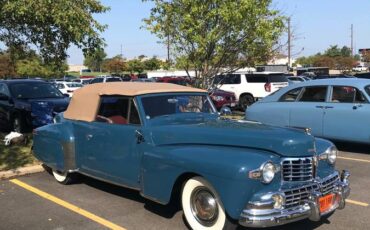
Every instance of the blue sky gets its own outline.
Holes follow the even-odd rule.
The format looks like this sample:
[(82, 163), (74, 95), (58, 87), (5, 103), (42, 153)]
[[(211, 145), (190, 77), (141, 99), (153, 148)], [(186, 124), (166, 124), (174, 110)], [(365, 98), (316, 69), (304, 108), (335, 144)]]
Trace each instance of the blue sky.
[[(354, 1), (344, 0), (273, 0), (273, 7), (281, 10), (284, 15), (291, 16), (292, 23), (295, 39), (293, 39), (293, 53), (296, 57), (314, 54), (318, 52), (322, 52), (331, 45), (350, 46), (350, 28), (352, 23), (354, 26), (354, 46), (357, 50), (360, 48), (370, 48), (370, 0), (358, 0)], [(104, 14), (94, 17), (100, 22), (109, 26), (102, 35), (105, 39), (107, 44), (106, 51), (109, 57), (120, 54), (122, 45), (123, 56), (131, 58), (142, 54), (149, 56), (157, 55), (164, 58), (166, 55), (166, 49), (163, 45), (158, 43), (158, 39), (140, 26), (144, 26), (142, 20), (150, 14), (151, 3), (144, 3), (140, 0), (102, 0), (103, 5), (112, 7), (110, 11)], [(77, 48), (73, 47), (68, 52), (70, 57), (67, 61), (71, 64), (83, 64), (83, 55)]]

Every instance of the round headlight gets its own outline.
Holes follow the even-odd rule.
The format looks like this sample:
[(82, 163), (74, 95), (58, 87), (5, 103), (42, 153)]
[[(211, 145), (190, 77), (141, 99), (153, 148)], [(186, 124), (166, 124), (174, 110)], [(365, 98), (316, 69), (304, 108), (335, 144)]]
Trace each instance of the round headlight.
[(330, 164), (334, 164), (336, 161), (337, 156), (337, 152), (338, 152), (336, 147), (334, 146), (330, 147), (326, 152), (327, 156), (327, 159)]
[(275, 175), (275, 166), (271, 163), (269, 162), (265, 164), (264, 165), (262, 169), (262, 181), (265, 183), (270, 183), (273, 179)]

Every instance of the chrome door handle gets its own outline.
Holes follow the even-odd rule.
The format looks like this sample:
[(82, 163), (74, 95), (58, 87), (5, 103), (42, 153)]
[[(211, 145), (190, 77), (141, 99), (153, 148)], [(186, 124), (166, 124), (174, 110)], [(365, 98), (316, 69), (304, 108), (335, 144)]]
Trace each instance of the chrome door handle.
[(327, 109), (331, 109), (335, 107), (331, 106), (326, 106), (323, 108)]
[(353, 110), (357, 110), (355, 109), (360, 108), (363, 106), (361, 104), (357, 104), (353, 106)]
[(323, 106), (316, 106), (316, 108), (320, 108), (323, 109), (325, 107)]
[(86, 137), (87, 140), (89, 140), (94, 136), (91, 134), (87, 134)]

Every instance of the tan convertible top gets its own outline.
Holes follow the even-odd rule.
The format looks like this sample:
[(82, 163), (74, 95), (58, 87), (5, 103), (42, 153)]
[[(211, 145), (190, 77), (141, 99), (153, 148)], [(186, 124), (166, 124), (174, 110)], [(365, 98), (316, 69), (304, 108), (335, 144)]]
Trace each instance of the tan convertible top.
[(68, 119), (87, 121), (91, 122), (95, 120), (97, 113), (99, 105), (99, 99), (101, 95), (111, 95), (134, 96), (140, 95), (160, 93), (177, 92), (188, 92), (203, 93), (208, 91), (195, 88), (178, 85), (174, 84), (164, 83), (131, 82), (130, 82), (113, 82), (109, 83), (100, 83), (88, 85), (81, 88), (75, 91), (69, 105), (67, 109), (64, 113), (64, 117)]

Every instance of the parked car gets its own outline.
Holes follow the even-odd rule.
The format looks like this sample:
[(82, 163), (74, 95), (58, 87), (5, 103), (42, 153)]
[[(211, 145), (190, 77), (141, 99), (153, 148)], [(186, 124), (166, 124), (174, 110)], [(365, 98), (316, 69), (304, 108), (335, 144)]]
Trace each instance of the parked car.
[(342, 79), (338, 78), (336, 79), (327, 79), (310, 81), (296, 84), (283, 89), (273, 95), (269, 96), (250, 107), (246, 111), (246, 119), (257, 121), (272, 125), (297, 127), (306, 127), (311, 129), (313, 135), (336, 140), (370, 143), (370, 130), (366, 128), (370, 125), (370, 121), (369, 117), (370, 111), (370, 80), (362, 79)]
[(79, 78), (81, 79), (76, 79), (71, 82), (73, 82), (78, 83), (84, 85), (86, 85), (90, 83), (90, 81), (94, 78)]
[(57, 116), (56, 123), (36, 129), (34, 133), (34, 152), (36, 157), (50, 168), (56, 180), (63, 184), (70, 183), (73, 178), (73, 173), (80, 173), (108, 182), (138, 190), (142, 196), (162, 204), (167, 204), (172, 200), (180, 199), (186, 220), (192, 229), (221, 229), (237, 223), (249, 227), (265, 227), (279, 225), (307, 218), (317, 221), (339, 209), (344, 208), (346, 198), (350, 191), (347, 170), (340, 173), (334, 169), (337, 151), (331, 142), (321, 139), (315, 138), (304, 130), (280, 128), (253, 122), (232, 120), (220, 118), (209, 96), (207, 91), (173, 84), (155, 83), (124, 82), (88, 85), (76, 91), (66, 112)]
[(111, 82), (120, 82), (123, 80), (119, 77), (107, 76), (103, 77), (97, 77), (93, 79), (88, 83), (91, 84), (100, 83)]
[(355, 67), (351, 69), (355, 72), (358, 72), (367, 71), (368, 69), (369, 68), (363, 65), (358, 65)]
[(161, 77), (156, 79), (158, 81), (156, 82), (170, 83), (174, 84), (181, 85), (185, 86), (191, 83), (191, 80), (189, 78), (185, 77)]
[(53, 122), (53, 118), (55, 114), (64, 111), (67, 107), (69, 102), (69, 98), (64, 96), (53, 84), (44, 81), (38, 80), (0, 80), (0, 123), (1, 127), (5, 127), (20, 133), (27, 132), (32, 128), (48, 124)]
[(223, 107), (226, 106), (232, 108), (236, 107), (237, 103), (236, 98), (234, 93), (214, 88), (215, 89), (211, 89), (208, 91), (211, 99), (215, 106), (217, 110), (219, 110)]
[(236, 95), (236, 99), (238, 102), (240, 107), (244, 110), (256, 101), (284, 87), (288, 86), (288, 81), (284, 74), (285, 73), (265, 72), (237, 72), (232, 74), (224, 74), (216, 76), (214, 82), (218, 88), (227, 91), (232, 92)]
[(79, 83), (73, 82), (59, 82), (55, 83), (56, 87), (65, 95), (69, 95), (67, 96), (72, 97), (74, 91), (82, 87), (83, 85)]
[(288, 77), (287, 78), (289, 84), (293, 84), (303, 82), (308, 80), (312, 80), (307, 77), (297, 76), (290, 76)]

